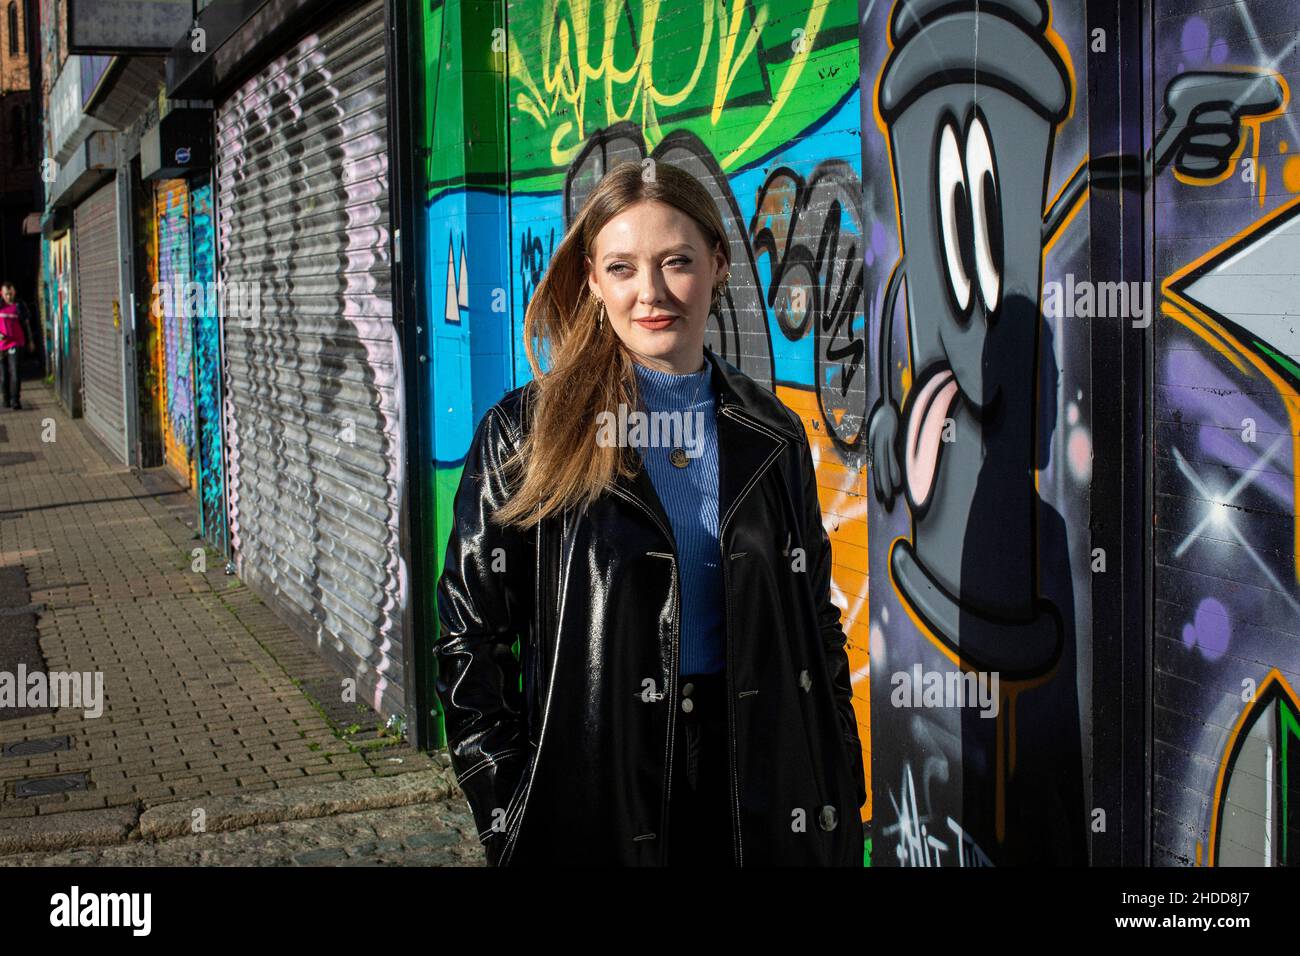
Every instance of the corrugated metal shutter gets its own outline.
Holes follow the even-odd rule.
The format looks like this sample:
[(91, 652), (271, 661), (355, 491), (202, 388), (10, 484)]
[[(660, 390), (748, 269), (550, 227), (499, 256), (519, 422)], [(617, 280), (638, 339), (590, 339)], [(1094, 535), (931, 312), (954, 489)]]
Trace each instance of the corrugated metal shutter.
[(375, 1), (356, 9), (268, 65), (217, 109), (217, 257), (226, 292), (224, 327), (230, 537), (241, 577), (305, 628), (342, 671), (357, 678), (359, 694), (385, 714), (405, 714), (402, 624), (406, 605), (405, 564), (400, 551), (399, 514), (403, 480), (401, 363), (392, 315), (389, 226), (383, 6)]
[(74, 240), (77, 275), (78, 322), (80, 329), (82, 376), (84, 387), (84, 414), (88, 423), (124, 464), (127, 460), (124, 391), (124, 350), (117, 307), (119, 295), (118, 228), (116, 217), (116, 183), (110, 182), (99, 189), (75, 209)]
[[(194, 391), (196, 460), (201, 533), (212, 547), (223, 555), (227, 553), (225, 470), (222, 428), (221, 331), (216, 301), (208, 302), (207, 297), (193, 319), (195, 386)], [(192, 281), (207, 291), (215, 281), (215, 240), (212, 184), (205, 179), (200, 185), (196, 183), (190, 194), (191, 205), (190, 238)]]
[(50, 266), (48, 274), (47, 305), (53, 320), (55, 349), (54, 367), (58, 392), (64, 409), (73, 417), (84, 416), (80, 339), (74, 302), (75, 292), (75, 272), (73, 252), (72, 231), (50, 242)]
[[(182, 179), (154, 183), (155, 211), (157, 232), (157, 282), (170, 293), (162, 296), (161, 370), (164, 387), (163, 432), (164, 462), (188, 488), (194, 484), (192, 454), (194, 435), (193, 371), (191, 319), (185, 313), (194, 305), (188, 298), (188, 285), (191, 281), (189, 221), (190, 211), (188, 183)], [(178, 304), (177, 288), (183, 291)]]

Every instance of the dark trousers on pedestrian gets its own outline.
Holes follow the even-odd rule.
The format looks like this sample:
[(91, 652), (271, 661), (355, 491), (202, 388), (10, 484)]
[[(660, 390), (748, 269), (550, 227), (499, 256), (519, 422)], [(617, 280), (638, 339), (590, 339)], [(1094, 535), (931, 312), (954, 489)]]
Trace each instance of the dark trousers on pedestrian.
[(677, 718), (673, 760), (674, 764), (671, 789), (668, 861), (669, 866), (734, 867), (730, 797), (725, 673), (707, 675), (684, 675), (679, 680), (676, 702)]
[(0, 352), (0, 393), (6, 406), (12, 406), (20, 403), (20, 367), (19, 360), (21, 352), (19, 348), (13, 348)]

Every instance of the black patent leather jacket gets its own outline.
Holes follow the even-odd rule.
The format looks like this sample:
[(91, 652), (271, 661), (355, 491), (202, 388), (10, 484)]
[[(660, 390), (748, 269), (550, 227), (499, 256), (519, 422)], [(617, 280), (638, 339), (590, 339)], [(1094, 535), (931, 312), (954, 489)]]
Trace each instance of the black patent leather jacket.
[[(532, 383), (509, 392), (482, 418), (467, 454), (438, 590), (437, 682), (452, 765), (492, 865), (666, 865), (674, 747), (678, 745), (679, 578), (672, 528), (643, 465), (584, 510), (570, 509), (527, 532), (490, 525), (486, 517), (510, 492), (494, 469), (520, 443), (527, 425)], [(819, 507), (812, 457), (800, 418), (768, 391), (707, 349), (717, 401), (720, 538), (725, 603), (731, 833), (735, 865), (863, 865), (861, 808), (866, 799), (863, 762), (839, 611), (830, 598), (831, 550)], [(519, 637), (520, 658), (510, 649)]]

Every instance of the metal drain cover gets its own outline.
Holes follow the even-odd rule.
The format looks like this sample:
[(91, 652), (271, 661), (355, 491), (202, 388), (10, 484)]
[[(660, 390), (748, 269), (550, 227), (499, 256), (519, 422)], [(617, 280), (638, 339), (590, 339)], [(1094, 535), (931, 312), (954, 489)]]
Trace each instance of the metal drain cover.
[(19, 757), (36, 755), (58, 751), (71, 749), (71, 737), (66, 735), (55, 737), (17, 742), (3, 746), (3, 757)]
[(15, 794), (18, 798), (50, 795), (73, 791), (83, 791), (88, 789), (88, 774), (83, 772), (43, 778), (38, 778), (16, 781), (15, 786)]

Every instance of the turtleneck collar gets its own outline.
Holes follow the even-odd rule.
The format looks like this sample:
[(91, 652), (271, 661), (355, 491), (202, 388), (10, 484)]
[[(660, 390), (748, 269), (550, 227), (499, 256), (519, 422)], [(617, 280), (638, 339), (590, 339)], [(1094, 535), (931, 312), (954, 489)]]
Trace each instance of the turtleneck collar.
[[(693, 373), (679, 374), (653, 369), (637, 363), (632, 363), (637, 375), (639, 389), (643, 401), (650, 410), (697, 408), (703, 405), (712, 405), (713, 391), (711, 379), (712, 367), (706, 359), (701, 369)], [(697, 396), (693, 403), (692, 396)]]

